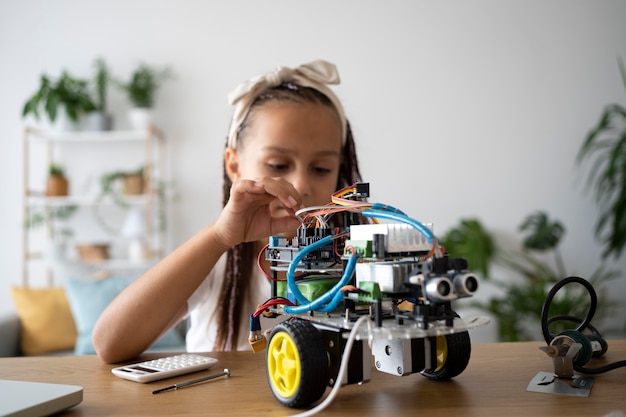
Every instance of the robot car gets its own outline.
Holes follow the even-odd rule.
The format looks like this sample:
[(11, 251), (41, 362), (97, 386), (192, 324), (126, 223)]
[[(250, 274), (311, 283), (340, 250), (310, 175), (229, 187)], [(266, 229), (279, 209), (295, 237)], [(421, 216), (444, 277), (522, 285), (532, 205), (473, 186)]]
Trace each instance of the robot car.
[[(365, 383), (370, 380), (373, 354), (375, 370), (399, 376), (420, 373), (431, 380), (448, 380), (461, 374), (469, 363), (471, 346), (468, 330), (489, 323), (485, 317), (462, 319), (452, 308), (452, 300), (472, 296), (478, 289), (479, 279), (469, 271), (465, 259), (453, 259), (439, 246), (430, 226), (418, 222), (397, 209), (387, 205), (367, 202), (369, 183), (357, 183), (335, 193), (328, 205), (305, 208), (295, 213), (302, 223), (295, 238), (273, 236), (259, 255), (270, 262), (270, 271), (264, 271), (271, 283), (271, 296), (251, 316), (250, 344), (255, 352), (266, 348), (266, 374), (273, 395), (284, 406), (300, 408), (310, 406), (322, 397), (327, 386)], [(266, 337), (261, 330), (260, 316), (280, 318)]]

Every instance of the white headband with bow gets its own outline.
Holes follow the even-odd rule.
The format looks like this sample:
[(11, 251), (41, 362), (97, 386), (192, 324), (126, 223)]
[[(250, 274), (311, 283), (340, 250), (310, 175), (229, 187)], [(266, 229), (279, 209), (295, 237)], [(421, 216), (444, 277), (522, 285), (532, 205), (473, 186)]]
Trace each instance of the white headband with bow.
[(228, 146), (234, 148), (236, 144), (238, 129), (245, 119), (253, 102), (267, 89), (278, 86), (283, 83), (293, 83), (300, 86), (316, 89), (330, 99), (339, 114), (342, 130), (342, 144), (346, 139), (346, 120), (343, 108), (338, 98), (327, 85), (340, 83), (339, 75), (335, 65), (323, 60), (317, 60), (295, 68), (279, 67), (269, 73), (256, 76), (236, 87), (228, 96), (229, 103), (235, 107), (228, 136)]

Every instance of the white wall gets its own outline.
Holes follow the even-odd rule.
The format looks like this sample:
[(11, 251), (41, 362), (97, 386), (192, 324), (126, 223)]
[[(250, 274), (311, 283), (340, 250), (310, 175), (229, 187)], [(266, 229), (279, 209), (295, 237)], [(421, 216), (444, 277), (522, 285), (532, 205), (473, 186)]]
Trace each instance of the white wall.
[[(0, 138), (0, 185), (3, 197), (0, 206), (0, 312), (12, 309), (9, 287), (20, 283), (21, 202), (21, 109), (27, 97), (36, 90), (41, 72), (56, 76), (64, 68), (81, 77), (90, 77), (94, 57), (103, 56), (117, 75), (126, 76), (139, 61), (172, 66), (178, 77), (164, 88), (158, 102), (159, 123), (168, 134), (170, 167), (181, 200), (171, 210), (171, 247), (179, 244), (217, 216), (221, 198), (221, 154), (231, 110), (225, 96), (240, 81), (281, 64), (293, 65), (322, 57), (337, 64), (343, 81), (338, 90), (354, 128), (363, 174), (370, 183), (375, 200), (399, 207), (419, 220), (433, 222), (439, 234), (466, 217), (478, 216), (491, 231), (508, 240), (518, 239), (517, 228), (525, 216), (541, 208), (568, 227), (563, 249), (568, 272), (586, 277), (599, 265), (600, 249), (593, 239), (593, 224), (597, 214), (593, 199), (582, 191), (583, 172), (575, 164), (575, 157), (584, 135), (596, 121), (604, 104), (626, 101), (615, 58), (626, 55), (626, 2), (616, 0), (454, 1), (440, 2), (405, 0), (378, 1), (362, 0), (299, 2), (284, 0), (203, 1), (199, 0), (20, 1), (0, 0)], [(123, 124), (127, 102), (115, 91), (111, 98), (119, 125)], [(626, 275), (612, 284), (615, 299), (626, 297)], [(626, 257), (610, 265), (626, 273)], [(613, 324), (622, 326), (626, 310), (622, 308)]]

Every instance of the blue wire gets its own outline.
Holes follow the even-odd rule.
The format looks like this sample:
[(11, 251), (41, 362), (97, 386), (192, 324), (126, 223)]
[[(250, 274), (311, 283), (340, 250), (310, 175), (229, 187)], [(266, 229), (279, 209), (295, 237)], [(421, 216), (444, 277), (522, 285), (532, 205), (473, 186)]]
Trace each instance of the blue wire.
[(391, 212), (400, 214), (405, 215), (405, 213), (401, 211), (401, 210), (389, 205), (380, 203), (374, 203), (371, 208), (371, 210), (380, 210), (391, 211)]
[[(303, 248), (294, 258), (290, 264), (287, 274), (287, 284), (292, 293), (300, 305), (296, 306), (285, 306), (284, 311), (289, 314), (297, 314), (312, 311), (328, 312), (334, 310), (343, 299), (343, 295), (340, 291), (343, 286), (347, 284), (353, 274), (358, 256), (354, 254), (350, 257), (346, 266), (344, 274), (340, 280), (335, 286), (312, 302), (309, 301), (302, 293), (295, 282), (295, 273), (298, 265), (307, 254), (320, 247), (330, 244), (332, 241), (332, 236), (328, 236)], [(401, 211), (391, 206), (375, 203), (371, 209), (362, 211), (363, 217), (382, 218), (397, 221), (403, 223), (408, 224), (416, 229), (427, 238), (430, 244), (434, 243), (435, 237), (431, 231), (423, 224), (407, 216)]]
[(329, 235), (303, 248), (294, 258), (290, 264), (287, 274), (287, 284), (292, 293), (300, 304), (308, 304), (309, 300), (304, 296), (295, 283), (295, 275), (296, 269), (304, 257), (310, 252), (318, 248), (332, 243), (332, 236)]
[[(355, 252), (349, 259), (348, 261), (343, 275), (339, 282), (330, 289), (315, 300), (311, 302), (307, 301), (298, 306), (285, 306), (284, 311), (289, 314), (297, 314), (312, 311), (330, 312), (336, 308), (343, 299), (343, 293), (339, 290), (349, 282), (353, 275), (358, 257)], [(327, 302), (328, 304), (324, 306)]]

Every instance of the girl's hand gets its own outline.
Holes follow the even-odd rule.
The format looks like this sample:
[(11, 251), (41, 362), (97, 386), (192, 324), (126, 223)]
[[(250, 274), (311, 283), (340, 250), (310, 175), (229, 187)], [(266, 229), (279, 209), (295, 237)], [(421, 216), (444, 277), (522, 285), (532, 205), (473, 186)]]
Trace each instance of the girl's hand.
[[(300, 195), (291, 184), (282, 179), (265, 177), (255, 181), (249, 180), (238, 180), (231, 186), (230, 198), (214, 226), (216, 231), (220, 237), (221, 243), (227, 248), (243, 242), (255, 241), (269, 236), (293, 231), (300, 225), (300, 221), (295, 217), (294, 212), (303, 207)], [(276, 208), (281, 205), (284, 209), (285, 215), (273, 217), (272, 212), (272, 207)]]

